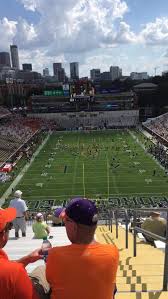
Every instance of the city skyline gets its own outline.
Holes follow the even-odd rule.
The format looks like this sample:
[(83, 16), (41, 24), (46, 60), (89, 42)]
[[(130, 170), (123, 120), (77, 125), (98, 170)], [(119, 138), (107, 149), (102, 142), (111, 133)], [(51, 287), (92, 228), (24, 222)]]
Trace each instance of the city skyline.
[[(18, 75), (18, 71), (25, 72), (25, 76), (27, 77), (27, 72), (32, 72), (38, 73), (33, 68), (31, 63), (22, 63), (22, 70), (20, 70), (19, 65), (19, 53), (17, 45), (10, 45), (10, 52), (0, 52), (0, 65), (2, 73), (0, 73), (2, 77), (5, 76), (7, 77), (10, 76), (12, 70), (12, 77), (16, 79)], [(79, 62), (70, 62), (69, 65), (70, 73), (69, 80), (77, 80), (81, 78), (89, 78), (93, 81), (97, 80), (98, 81), (107, 80), (114, 81), (118, 79), (122, 78), (122, 69), (118, 66), (109, 66), (109, 71), (101, 72), (101, 68), (95, 69), (90, 69), (90, 76), (86, 77), (81, 77), (79, 70)], [(42, 73), (39, 74), (45, 77), (50, 76), (55, 78), (57, 82), (65, 82), (68, 78), (64, 68), (61, 62), (53, 62), (53, 74), (49, 74), (49, 68), (45, 68)], [(129, 76), (134, 80), (145, 80), (149, 78), (148, 72), (131, 72)], [(155, 74), (157, 70), (155, 67)], [(24, 75), (22, 72), (22, 78)], [(3, 70), (4, 67), (4, 72)]]
[(168, 3), (163, 0), (158, 1), (154, 0), (143, 0), (139, 1), (133, 0), (94, 0), (90, 1), (84, 0), (73, 1), (75, 0), (57, 1), (51, 0), (47, 1), (43, 0), (5, 0), (0, 5), (0, 28), (1, 38), (0, 51), (8, 51), (10, 45), (14, 44), (18, 45), (19, 51), (20, 66), (24, 63), (32, 63), (33, 69), (42, 73), (43, 69), (49, 68), (50, 74), (52, 73), (52, 66), (54, 62), (61, 62), (68, 76), (69, 76), (69, 63), (77, 60), (80, 64), (80, 77), (89, 76), (91, 69), (100, 68), (102, 72), (107, 71), (111, 65), (116, 65), (123, 69), (123, 75), (128, 75), (132, 72), (147, 72), (153, 76), (155, 72), (155, 67), (157, 67), (157, 74), (161, 74), (163, 70), (168, 70)]

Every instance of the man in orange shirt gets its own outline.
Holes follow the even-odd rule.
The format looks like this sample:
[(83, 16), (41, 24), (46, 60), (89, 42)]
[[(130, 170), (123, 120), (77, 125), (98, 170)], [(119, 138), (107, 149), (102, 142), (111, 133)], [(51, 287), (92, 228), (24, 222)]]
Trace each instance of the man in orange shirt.
[(71, 201), (62, 214), (65, 224), (67, 235), (72, 244), (67, 246), (56, 247), (50, 250), (48, 257), (46, 268), (46, 275), (52, 291), (51, 299), (98, 299), (112, 299), (114, 295), (116, 280), (116, 274), (118, 265), (119, 257), (118, 249), (114, 245), (100, 244), (94, 240), (94, 236), (98, 219), (96, 206), (91, 200), (78, 198)]
[(26, 272), (25, 267), (30, 263), (32, 263), (40, 259), (41, 257), (38, 250), (35, 251), (31, 254), (27, 256), (22, 258), (18, 262), (13, 261), (9, 261), (8, 257), (2, 249), (6, 244), (8, 240), (9, 236), (9, 231), (12, 227), (12, 222), (16, 217), (16, 208), (8, 208), (6, 209), (0, 209), (0, 298), (3, 299), (39, 299), (39, 298), (35, 291), (31, 281)]

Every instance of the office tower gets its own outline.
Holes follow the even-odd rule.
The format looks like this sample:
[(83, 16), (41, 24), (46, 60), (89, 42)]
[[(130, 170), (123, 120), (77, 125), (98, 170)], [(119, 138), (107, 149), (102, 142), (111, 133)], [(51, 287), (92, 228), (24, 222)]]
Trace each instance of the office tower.
[(43, 76), (45, 77), (49, 76), (49, 70), (50, 69), (46, 68), (44, 69), (43, 70)]
[(90, 76), (91, 80), (95, 81), (99, 81), (101, 78), (101, 74), (100, 69), (93, 69), (91, 70), (90, 71)]
[(0, 52), (0, 67), (11, 67), (10, 58), (10, 56), (8, 52)]
[(117, 66), (111, 66), (110, 69), (111, 77), (112, 81), (113, 81), (120, 78), (122, 73), (122, 70)]
[(58, 73), (59, 71), (62, 67), (62, 63), (53, 63), (53, 75), (57, 77), (58, 77)]
[(32, 71), (32, 64), (24, 63), (26, 64), (22, 64), (22, 67), (24, 71)]
[(64, 68), (62, 68), (59, 70), (58, 77), (58, 82), (60, 82), (64, 83), (65, 81), (65, 72)]
[(150, 77), (149, 76), (147, 72), (139, 72), (141, 73), (136, 72), (132, 72), (130, 75), (131, 79), (134, 80), (146, 80)]
[(70, 63), (70, 77), (72, 80), (76, 80), (79, 79), (79, 63), (77, 62), (74, 62)]
[(15, 69), (19, 69), (19, 62), (18, 47), (15, 45), (11, 45), (10, 47), (11, 55), (12, 67)]
[(111, 81), (111, 76), (110, 72), (102, 72), (101, 75), (101, 80), (104, 81)]
[(55, 78), (57, 82), (64, 82), (65, 80), (65, 71), (63, 67), (62, 69), (62, 63), (53, 63), (53, 73)]

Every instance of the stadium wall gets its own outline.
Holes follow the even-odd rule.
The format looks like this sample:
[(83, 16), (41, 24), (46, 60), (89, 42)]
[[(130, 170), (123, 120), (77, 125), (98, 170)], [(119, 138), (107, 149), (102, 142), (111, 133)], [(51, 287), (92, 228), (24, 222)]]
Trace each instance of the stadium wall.
[(84, 112), (62, 113), (51, 113), (29, 114), (30, 117), (47, 119), (49, 120), (53, 120), (57, 121), (59, 127), (66, 129), (74, 128), (82, 126), (87, 127), (99, 127), (116, 128), (131, 127), (135, 127), (138, 125), (139, 121), (139, 110), (126, 110), (122, 111), (116, 111), (94, 112)]

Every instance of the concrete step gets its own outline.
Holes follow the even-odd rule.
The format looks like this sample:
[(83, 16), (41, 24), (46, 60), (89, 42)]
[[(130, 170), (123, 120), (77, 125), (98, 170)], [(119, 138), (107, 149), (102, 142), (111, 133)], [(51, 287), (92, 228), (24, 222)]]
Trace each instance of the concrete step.
[[(7, 244), (4, 249), (8, 255), (11, 260), (16, 260), (30, 253), (36, 249), (41, 248), (42, 242), (42, 240), (34, 239), (33, 236), (34, 236), (31, 225), (27, 227), (26, 237), (20, 237), (19, 239), (15, 239), (14, 234), (14, 230), (11, 230), (10, 233), (9, 240)], [(67, 237), (65, 227), (51, 227), (51, 231), (50, 235), (54, 236), (52, 237), (54, 238), (49, 241), (51, 242), (52, 246), (60, 246), (70, 244), (70, 242)], [(42, 260), (35, 263), (28, 265), (26, 269), (27, 269), (28, 272), (31, 272), (36, 266), (44, 264)]]
[(123, 292), (147, 291), (151, 291), (155, 290), (158, 291), (162, 289), (163, 281), (163, 275), (164, 255), (162, 251), (157, 249), (146, 243), (142, 242), (137, 238), (137, 257), (133, 257), (133, 236), (130, 232), (128, 237), (129, 243), (129, 248), (125, 250), (125, 231), (123, 228), (119, 227), (118, 231), (120, 236), (116, 240), (115, 230), (115, 226), (112, 233), (107, 229), (109, 228), (104, 226), (98, 228), (97, 233), (97, 238), (100, 242), (110, 244), (115, 244), (119, 248), (120, 258), (119, 266), (117, 274), (117, 286), (118, 290)]
[(145, 293), (141, 292), (133, 293), (121, 292), (123, 293), (118, 293), (115, 295), (115, 299), (168, 299), (168, 292), (149, 292)]

